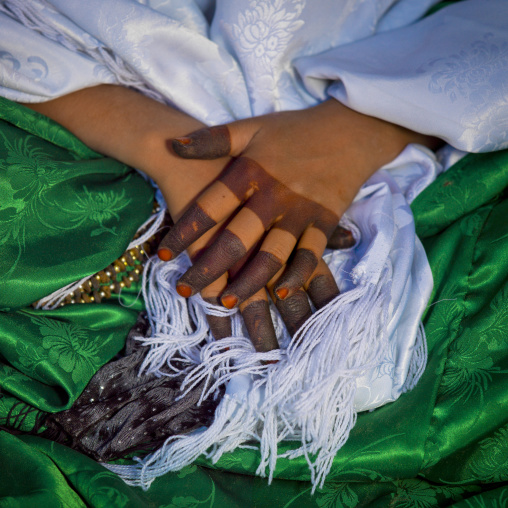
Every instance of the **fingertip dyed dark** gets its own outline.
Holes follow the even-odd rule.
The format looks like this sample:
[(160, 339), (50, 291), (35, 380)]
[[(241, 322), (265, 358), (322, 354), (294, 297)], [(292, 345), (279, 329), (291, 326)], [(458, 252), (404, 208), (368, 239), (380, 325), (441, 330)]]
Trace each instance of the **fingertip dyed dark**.
[(306, 292), (300, 289), (293, 295), (283, 300), (278, 300), (275, 302), (282, 319), (283, 320), (290, 335), (293, 336), (302, 325), (312, 316), (312, 311), (307, 296)]
[(268, 301), (264, 300), (257, 300), (248, 304), (242, 311), (242, 315), (250, 338), (257, 352), (267, 352), (279, 348), (279, 346), (271, 317)]
[(225, 126), (214, 127), (201, 129), (192, 133), (187, 136), (179, 138), (172, 139), (172, 148), (181, 158), (194, 158), (208, 160), (215, 159), (229, 155), (231, 148), (229, 129)]
[(239, 303), (244, 301), (256, 293), (265, 286), (280, 269), (284, 265), (282, 261), (271, 253), (264, 251), (259, 251), (254, 257), (242, 270), (235, 278), (228, 287), (228, 294), (233, 294), (237, 296)]
[(318, 275), (313, 278), (308, 287), (307, 293), (315, 307), (318, 309), (322, 308), (340, 294), (339, 289), (335, 280), (332, 275)]
[[(232, 336), (232, 331), (231, 318), (228, 316), (215, 316), (208, 314), (206, 316), (212, 334), (215, 339), (218, 340)], [(203, 299), (208, 303), (215, 305), (220, 305), (221, 303), (218, 297), (208, 297)]]
[(350, 248), (354, 246), (356, 242), (351, 231), (346, 229), (341, 226), (337, 226), (332, 233), (327, 243), (328, 248), (337, 250)]
[(303, 287), (314, 271), (319, 261), (314, 252), (308, 249), (301, 248), (296, 250), (294, 257), (284, 273), (277, 283), (274, 291), (278, 299), (283, 300), (296, 291)]

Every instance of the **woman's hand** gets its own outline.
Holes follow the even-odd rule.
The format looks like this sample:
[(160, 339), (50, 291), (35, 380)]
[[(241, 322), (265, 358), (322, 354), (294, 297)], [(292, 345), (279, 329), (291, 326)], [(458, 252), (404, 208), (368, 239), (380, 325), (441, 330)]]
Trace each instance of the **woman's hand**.
[(182, 296), (188, 297), (200, 291), (240, 262), (253, 249), (255, 254), (223, 292), (221, 299), (224, 306), (232, 308), (260, 293), (268, 283), (277, 301), (283, 301), (297, 294), (308, 282), (317, 267), (328, 240), (343, 213), (347, 209), (363, 183), (380, 167), (395, 158), (408, 143), (415, 142), (433, 146), (436, 141), (431, 138), (353, 111), (333, 100), (306, 110), (277, 113), (201, 130), (173, 140), (173, 149), (180, 157), (188, 159), (213, 159), (226, 156), (235, 157), (216, 182), (209, 187), (185, 213), (163, 240), (159, 249), (161, 259), (169, 259), (186, 249), (216, 224), (229, 221), (227, 226), (208, 249), (180, 279), (176, 288)]
[[(177, 110), (159, 103), (127, 88), (113, 85), (102, 85), (85, 89), (42, 103), (24, 105), (47, 116), (60, 123), (90, 147), (100, 153), (114, 158), (143, 171), (158, 184), (164, 196), (173, 219), (177, 220), (189, 205), (221, 172), (229, 158), (206, 161), (186, 161), (178, 157), (166, 147), (172, 138), (203, 126), (200, 122)], [(231, 335), (230, 318), (209, 316), (211, 328), (216, 339)], [(228, 282), (225, 276), (202, 290), (203, 299), (218, 305), (218, 297)], [(193, 258), (204, 248), (216, 230), (212, 230), (187, 250)]]

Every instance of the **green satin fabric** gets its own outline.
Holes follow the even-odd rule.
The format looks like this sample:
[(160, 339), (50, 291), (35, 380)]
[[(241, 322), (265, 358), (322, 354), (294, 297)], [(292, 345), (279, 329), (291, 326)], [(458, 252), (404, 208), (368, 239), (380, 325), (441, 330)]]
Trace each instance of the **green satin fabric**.
[[(435, 181), (413, 204), (418, 233), (423, 240), (435, 278), (435, 289), (424, 320), (430, 356), (427, 368), (417, 387), (393, 403), (361, 416), (348, 441), (338, 454), (324, 488), (311, 496), (308, 467), (304, 459), (280, 460), (272, 486), (253, 475), (260, 457), (253, 450), (238, 450), (212, 465), (203, 459), (179, 472), (157, 479), (147, 493), (128, 486), (92, 460), (72, 450), (34, 436), (0, 433), (1, 472), (0, 477), (0, 506), (164, 506), (174, 508), (205, 506), (343, 507), (370, 506), (406, 508), (444, 506), (507, 506), (508, 496), (508, 151), (492, 154), (468, 156)], [(53, 312), (28, 309), (26, 304), (55, 289), (55, 280), (68, 282), (105, 267), (122, 253), (134, 231), (150, 212), (152, 192), (142, 178), (120, 164), (91, 152), (61, 127), (20, 106), (2, 100), (0, 132), (17, 142), (18, 152), (42, 161), (42, 153), (64, 165), (65, 175), (47, 185), (26, 219), (23, 250), (14, 270), (0, 279), (0, 297), (4, 311), (0, 313), (0, 425), (6, 425), (6, 415), (23, 431), (31, 428), (38, 410), (57, 411), (70, 406), (96, 370), (119, 350), (141, 304), (126, 309), (115, 302), (65, 307)], [(19, 205), (28, 193), (16, 177), (5, 139), (0, 133), (0, 192), (10, 200), (0, 199), (0, 230), (11, 217), (5, 210)], [(122, 198), (115, 201), (116, 214), (88, 215), (85, 221), (59, 220), (59, 212), (79, 208), (79, 195), (88, 196), (86, 189)], [(2, 242), (2, 274), (6, 274), (19, 254), (19, 237), (11, 233)], [(134, 302), (136, 289), (126, 293)], [(280, 451), (288, 450), (292, 443), (284, 443)], [(67, 245), (64, 253), (53, 245)], [(90, 243), (100, 249), (94, 255)]]
[(52, 312), (31, 309), (30, 304), (64, 286), (104, 268), (122, 254), (138, 228), (150, 215), (153, 204), (153, 189), (136, 171), (118, 162), (95, 153), (59, 125), (45, 117), (0, 97), (0, 278), (0, 387), (4, 395), (0, 400), (0, 422), (6, 423), (7, 417), (24, 431), (32, 428), (38, 410), (53, 412), (68, 408), (79, 395), (95, 372), (123, 348), (126, 334), (137, 318), (136, 309), (121, 306), (112, 301), (102, 305), (68, 306)]

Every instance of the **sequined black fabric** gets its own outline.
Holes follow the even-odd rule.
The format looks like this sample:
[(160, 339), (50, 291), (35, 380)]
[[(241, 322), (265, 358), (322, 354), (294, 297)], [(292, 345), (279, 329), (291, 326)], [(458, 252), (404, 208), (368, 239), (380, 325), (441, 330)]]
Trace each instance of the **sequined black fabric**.
[(207, 399), (198, 406), (198, 401), (203, 389), (202, 383), (181, 399), (180, 386), (183, 378), (158, 377), (151, 375), (137, 376), (146, 352), (146, 347), (139, 346), (140, 342), (133, 339), (137, 336), (144, 336), (148, 328), (147, 317), (141, 314), (139, 320), (128, 335), (125, 356), (107, 364), (97, 372), (81, 395), (69, 410), (47, 416), (43, 424), (46, 429), (42, 435), (51, 439), (67, 445), (100, 461), (107, 461), (122, 457), (137, 449), (149, 451), (158, 447), (170, 436), (188, 432), (211, 423), (219, 400)]

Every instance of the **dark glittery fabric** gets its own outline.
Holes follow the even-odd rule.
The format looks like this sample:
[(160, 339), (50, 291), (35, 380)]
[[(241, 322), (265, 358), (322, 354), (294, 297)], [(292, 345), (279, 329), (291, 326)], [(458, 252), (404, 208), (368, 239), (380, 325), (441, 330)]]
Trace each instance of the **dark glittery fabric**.
[(157, 377), (153, 374), (137, 376), (147, 349), (134, 339), (135, 336), (144, 336), (149, 328), (146, 315), (141, 314), (138, 321), (129, 334), (126, 346), (125, 356), (104, 366), (97, 372), (81, 395), (69, 410), (47, 416), (43, 424), (46, 428), (44, 436), (71, 447), (100, 461), (107, 461), (122, 457), (136, 450), (144, 450), (149, 451), (159, 447), (170, 436), (188, 432), (211, 423), (219, 400), (208, 399), (197, 405), (204, 386), (200, 384), (184, 397), (179, 400), (182, 377)]

